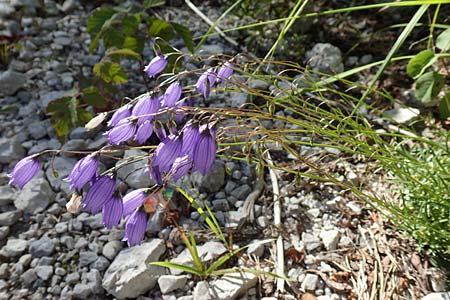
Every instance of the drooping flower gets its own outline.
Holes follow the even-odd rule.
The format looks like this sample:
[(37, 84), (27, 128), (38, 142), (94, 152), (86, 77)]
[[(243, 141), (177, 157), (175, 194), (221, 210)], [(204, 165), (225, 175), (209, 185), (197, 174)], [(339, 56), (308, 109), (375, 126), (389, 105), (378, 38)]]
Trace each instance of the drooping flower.
[(142, 205), (146, 198), (146, 195), (141, 188), (128, 193), (123, 197), (123, 217), (125, 217), (133, 213), (136, 209)]
[(209, 96), (210, 92), (210, 90), (214, 85), (216, 81), (216, 76), (217, 76), (212, 68), (210, 68), (202, 74), (195, 85), (197, 91), (203, 95), (206, 99)]
[(172, 107), (173, 107), (180, 98), (182, 93), (182, 89), (181, 85), (177, 82), (173, 82), (167, 89), (163, 97), (163, 106), (171, 108)]
[(138, 100), (138, 101), (132, 110), (132, 116), (137, 117), (138, 119), (137, 124), (140, 125), (146, 121), (147, 120), (153, 120), (154, 118), (153, 114), (154, 114), (159, 110), (160, 106), (160, 100), (158, 96), (155, 96), (151, 97), (147, 95), (145, 95), (145, 96)]
[(131, 111), (128, 107), (127, 105), (120, 107), (119, 109), (115, 111), (111, 118), (108, 122), (107, 125), (110, 127), (116, 126), (120, 121), (131, 116)]
[(15, 166), (12, 172), (7, 176), (11, 178), (9, 182), (10, 185), (16, 185), (21, 189), (38, 173), (41, 168), (41, 162), (34, 156), (29, 156), (20, 160)]
[(193, 153), (196, 146), (199, 140), (200, 136), (198, 125), (193, 123), (187, 123), (184, 127), (182, 131), (183, 135), (182, 136), (182, 148), (181, 153), (184, 154), (182, 155), (187, 154), (192, 158)]
[(92, 185), (87, 193), (82, 206), (83, 209), (89, 211), (94, 214), (95, 214), (101, 211), (103, 206), (110, 200), (113, 194), (115, 186), (115, 180), (110, 176), (102, 176), (97, 178)]
[(140, 244), (144, 238), (147, 225), (147, 215), (144, 211), (136, 210), (130, 216), (126, 222), (125, 227), (125, 235), (123, 240), (128, 242), (127, 243), (130, 248), (135, 245)]
[(175, 181), (179, 180), (180, 179), (187, 173), (188, 173), (192, 165), (192, 160), (188, 155), (184, 155), (184, 156), (176, 158), (169, 173), (169, 177)]
[(216, 150), (215, 133), (214, 129), (208, 127), (208, 125), (203, 125), (200, 129), (200, 136), (197, 144), (194, 150), (193, 155), (193, 161), (194, 169), (199, 171), (202, 175), (206, 175), (206, 174), (214, 163), (216, 156)]
[(144, 68), (144, 72), (151, 78), (152, 78), (160, 74), (166, 67), (168, 63), (168, 62), (167, 58), (163, 55), (158, 55), (150, 61), (150, 63)]
[(179, 136), (169, 135), (165, 140), (160, 143), (157, 147), (151, 164), (152, 168), (158, 166), (160, 172), (168, 172), (176, 158), (179, 156), (182, 146), (182, 142)]
[(145, 122), (141, 124), (138, 128), (135, 136), (134, 139), (135, 140), (140, 144), (144, 144), (153, 133), (153, 125), (152, 121), (148, 120), (145, 121)]
[(158, 121), (159, 122), (155, 122), (154, 127), (154, 131), (156, 135), (160, 141), (164, 141), (167, 137), (167, 134), (165, 129), (162, 123)]
[(115, 145), (119, 145), (120, 143), (128, 141), (129, 139), (133, 137), (137, 129), (136, 123), (128, 119), (124, 119), (119, 122), (119, 123), (104, 134), (105, 135), (106, 135), (110, 144)]
[(93, 179), (96, 174), (98, 165), (98, 161), (93, 154), (91, 154), (81, 159), (76, 163), (68, 177), (62, 180), (70, 183), (70, 188), (71, 190), (75, 189), (80, 190), (84, 187), (84, 185)]
[(123, 206), (122, 199), (119, 197), (114, 195), (103, 205), (102, 214), (102, 221), (105, 226), (109, 229), (119, 224), (122, 217), (123, 210)]
[(231, 76), (232, 76), (234, 71), (233, 69), (234, 65), (233, 64), (229, 62), (225, 62), (223, 66), (219, 68), (219, 69), (217, 72), (217, 82), (220, 83), (220, 82), (229, 80)]

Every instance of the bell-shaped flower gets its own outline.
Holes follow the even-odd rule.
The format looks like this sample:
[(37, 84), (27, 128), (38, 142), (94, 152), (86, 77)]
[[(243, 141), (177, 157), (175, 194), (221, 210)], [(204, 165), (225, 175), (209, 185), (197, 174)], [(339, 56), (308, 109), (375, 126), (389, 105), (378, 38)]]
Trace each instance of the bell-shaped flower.
[(157, 121), (154, 125), (154, 131), (156, 135), (160, 141), (164, 141), (167, 137), (167, 134), (163, 124), (161, 122)]
[(182, 92), (182, 88), (180, 84), (177, 82), (173, 82), (167, 89), (163, 97), (163, 106), (171, 108), (171, 107), (175, 106), (176, 102), (180, 100)]
[(147, 196), (143, 191), (142, 189), (138, 189), (128, 193), (123, 197), (123, 217), (125, 217), (131, 214), (138, 208), (143, 204)]
[(145, 95), (145, 96), (139, 99), (135, 105), (132, 110), (132, 116), (137, 117), (138, 119), (137, 124), (140, 125), (146, 121), (147, 120), (153, 120), (154, 118), (154, 114), (157, 113), (160, 107), (160, 100), (158, 96), (155, 96), (151, 97), (147, 95)]
[(229, 80), (233, 74), (234, 70), (233, 69), (234, 65), (233, 64), (229, 62), (225, 62), (223, 66), (219, 68), (219, 69), (217, 72), (217, 83), (221, 83), (220, 82)]
[(71, 171), (68, 177), (62, 180), (70, 183), (70, 189), (72, 190), (74, 189), (81, 190), (84, 186), (86, 184), (93, 179), (96, 174), (98, 166), (98, 160), (91, 154), (79, 160), (75, 165)]
[(210, 68), (201, 75), (195, 85), (197, 91), (200, 93), (206, 98), (210, 95), (210, 90), (214, 85), (216, 81), (216, 76), (217, 76), (212, 68)]
[(181, 179), (184, 175), (188, 173), (191, 168), (192, 164), (192, 160), (188, 155), (184, 155), (184, 156), (176, 158), (169, 173), (169, 177), (174, 181)]
[(107, 125), (110, 127), (116, 126), (120, 121), (131, 116), (131, 111), (128, 107), (128, 105), (125, 105), (116, 110), (109, 121), (108, 121)]
[(105, 226), (109, 229), (119, 224), (122, 217), (123, 210), (123, 206), (122, 199), (119, 197), (114, 195), (103, 205), (102, 214), (102, 221)]
[(110, 200), (113, 194), (115, 187), (115, 181), (112, 177), (108, 176), (101, 176), (95, 180), (87, 193), (82, 206), (83, 209), (89, 211), (94, 214), (100, 212), (105, 203)]
[(199, 129), (197, 125), (192, 123), (187, 123), (182, 130), (182, 148), (181, 153), (182, 155), (187, 154), (188, 154), (192, 159), (194, 150), (199, 140), (200, 136)]
[(145, 121), (145, 122), (141, 124), (138, 128), (135, 136), (134, 139), (135, 140), (140, 144), (144, 144), (150, 137), (153, 133), (153, 125), (152, 121), (148, 120)]
[(131, 119), (124, 119), (119, 122), (119, 123), (104, 134), (105, 135), (107, 136), (108, 140), (111, 145), (118, 145), (123, 142), (127, 141), (133, 137), (137, 129), (135, 122), (130, 120)]
[(177, 136), (173, 135), (169, 135), (167, 138), (158, 145), (155, 151), (155, 154), (151, 163), (151, 167), (153, 168), (158, 165), (159, 172), (168, 172), (170, 169), (174, 161), (179, 155), (182, 147), (182, 143), (181, 139)]
[(215, 160), (216, 156), (216, 150), (215, 133), (214, 129), (210, 128), (206, 125), (203, 125), (200, 129), (200, 136), (197, 144), (194, 150), (193, 155), (193, 161), (194, 169), (199, 171), (202, 175), (206, 175), (206, 174), (212, 166)]
[(144, 238), (147, 225), (147, 215), (144, 211), (140, 210), (135, 210), (130, 216), (127, 220), (125, 226), (125, 230), (124, 241), (127, 241), (128, 246), (131, 247), (135, 245), (140, 244)]
[(144, 68), (144, 72), (151, 78), (152, 78), (160, 74), (166, 67), (168, 63), (168, 59), (163, 55), (158, 55), (152, 59), (148, 65)]
[(39, 171), (41, 168), (41, 162), (34, 156), (29, 156), (22, 159), (17, 163), (12, 171), (8, 176), (10, 178), (9, 185), (15, 185), (22, 189)]

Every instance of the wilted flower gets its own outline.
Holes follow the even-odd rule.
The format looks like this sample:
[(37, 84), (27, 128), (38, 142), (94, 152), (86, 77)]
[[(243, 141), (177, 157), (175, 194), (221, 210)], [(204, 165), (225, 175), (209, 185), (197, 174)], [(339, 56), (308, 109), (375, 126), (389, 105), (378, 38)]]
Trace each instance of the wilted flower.
[(119, 123), (104, 134), (105, 135), (106, 135), (110, 144), (115, 145), (119, 145), (119, 144), (128, 140), (133, 137), (135, 133), (137, 128), (136, 124), (128, 119), (124, 119), (119, 122)]
[(129, 215), (135, 211), (138, 207), (140, 207), (145, 200), (147, 196), (146, 195), (141, 188), (128, 193), (123, 197), (123, 217), (125, 217)]
[(39, 171), (41, 167), (41, 163), (36, 157), (32, 156), (28, 156), (19, 161), (15, 166), (12, 172), (7, 176), (11, 178), (9, 182), (10, 185), (16, 185), (22, 189)]
[(123, 240), (127, 242), (128, 246), (131, 247), (137, 244), (140, 244), (143, 239), (145, 235), (145, 231), (147, 226), (147, 214), (140, 210), (135, 210), (130, 216), (126, 222), (125, 229), (125, 235)]
[(110, 229), (111, 228), (118, 225), (119, 224), (122, 217), (123, 210), (123, 206), (121, 198), (113, 195), (103, 206), (102, 213), (102, 221), (105, 226)]
[(201, 75), (195, 85), (197, 91), (199, 92), (206, 98), (210, 95), (210, 90), (214, 85), (216, 81), (216, 76), (217, 76), (212, 68), (210, 68)]
[(153, 133), (153, 125), (152, 121), (148, 120), (145, 121), (145, 122), (141, 124), (138, 128), (135, 136), (134, 139), (135, 140), (140, 144), (144, 144)]
[(68, 212), (74, 214), (78, 212), (79, 208), (81, 205), (82, 200), (82, 196), (75, 192), (74, 192), (71, 197), (71, 198), (67, 204), (66, 203), (66, 208)]
[(128, 107), (127, 105), (121, 107), (117, 110), (115, 112), (110, 119), (107, 124), (110, 127), (115, 126), (122, 120), (131, 116), (131, 111)]
[(104, 113), (100, 113), (89, 121), (89, 122), (85, 124), (85, 128), (88, 132), (92, 130), (97, 127), (103, 122), (107, 115), (107, 113), (103, 112)]
[(223, 66), (219, 68), (219, 69), (217, 72), (217, 82), (220, 83), (220, 82), (228, 80), (232, 75), (234, 71), (233, 70), (233, 64), (229, 62), (225, 62)]
[(106, 202), (110, 200), (113, 194), (115, 186), (115, 180), (109, 176), (102, 176), (97, 178), (92, 185), (87, 193), (82, 206), (84, 210), (89, 211), (94, 214), (98, 213), (102, 208)]
[(91, 154), (81, 159), (76, 163), (68, 177), (62, 180), (70, 183), (70, 189), (76, 189), (81, 190), (87, 182), (88, 183), (96, 174), (98, 164), (98, 160)]
[(139, 126), (147, 120), (153, 120), (154, 116), (151, 114), (154, 114), (159, 110), (160, 106), (160, 100), (158, 96), (155, 96), (151, 97), (147, 95), (145, 95), (145, 96), (138, 100), (132, 111), (132, 116), (137, 117), (139, 118), (137, 122)]
[(158, 55), (150, 61), (150, 63), (144, 68), (144, 72), (151, 78), (152, 78), (156, 76), (162, 72), (166, 67), (168, 63), (168, 62), (167, 58), (163, 55)]
[(193, 155), (193, 161), (194, 169), (199, 171), (202, 175), (206, 175), (206, 174), (213, 164), (215, 160), (216, 156), (216, 150), (215, 133), (214, 129), (210, 128), (204, 124), (200, 130), (200, 136), (197, 144), (194, 150)]
[(182, 93), (182, 89), (181, 85), (177, 82), (173, 82), (167, 89), (163, 97), (163, 106), (168, 107), (173, 107), (180, 98)]

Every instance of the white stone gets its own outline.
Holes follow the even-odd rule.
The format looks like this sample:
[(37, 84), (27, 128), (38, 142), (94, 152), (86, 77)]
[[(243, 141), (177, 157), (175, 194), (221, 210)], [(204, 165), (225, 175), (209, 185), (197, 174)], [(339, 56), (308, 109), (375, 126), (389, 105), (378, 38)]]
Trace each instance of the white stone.
[(301, 286), (303, 290), (308, 291), (314, 291), (316, 288), (318, 283), (319, 277), (317, 276), (319, 275), (307, 273), (303, 281)]
[(336, 250), (340, 235), (340, 233), (338, 230), (334, 229), (332, 230), (322, 230), (320, 234), (320, 236), (324, 245), (327, 250)]
[(395, 108), (385, 112), (384, 115), (386, 117), (392, 119), (396, 122), (402, 124), (406, 123), (411, 120), (415, 118), (420, 115), (420, 110), (416, 108)]
[(212, 299), (223, 300), (232, 300), (243, 294), (251, 288), (255, 286), (258, 278), (255, 274), (247, 272), (241, 272), (239, 273), (231, 273), (226, 275), (221, 278), (214, 281), (209, 284), (209, 293), (212, 297)]
[(422, 298), (422, 300), (449, 300), (450, 298), (450, 292), (442, 292), (438, 293), (433, 293), (429, 294)]
[(184, 275), (179, 276), (175, 275), (162, 275), (158, 280), (158, 284), (162, 293), (165, 294), (175, 290), (183, 288), (186, 284), (188, 277)]

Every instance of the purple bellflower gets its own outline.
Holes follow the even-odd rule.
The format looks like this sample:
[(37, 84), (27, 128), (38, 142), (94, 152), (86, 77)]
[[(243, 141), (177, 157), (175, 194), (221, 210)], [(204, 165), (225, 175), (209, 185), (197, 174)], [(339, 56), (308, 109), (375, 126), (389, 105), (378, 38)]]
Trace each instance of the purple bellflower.
[(195, 85), (197, 91), (200, 93), (206, 98), (210, 95), (210, 90), (214, 85), (216, 81), (216, 76), (217, 76), (212, 68), (210, 68), (202, 74)]
[(140, 244), (144, 238), (147, 225), (147, 215), (144, 211), (136, 210), (130, 216), (126, 222), (125, 227), (125, 235), (123, 240), (128, 242), (127, 243), (130, 248), (135, 245)]
[(17, 185), (21, 189), (38, 173), (41, 168), (41, 162), (37, 158), (32, 156), (28, 156), (19, 161), (15, 166), (12, 172), (7, 176), (11, 178), (9, 182), (10, 185)]
[(137, 117), (139, 118), (137, 122), (139, 126), (147, 120), (153, 120), (155, 116), (151, 115), (157, 113), (160, 107), (160, 100), (158, 96), (155, 96), (151, 97), (147, 95), (145, 95), (145, 96), (138, 100), (132, 111), (132, 116)]
[(114, 195), (103, 205), (102, 214), (102, 221), (105, 226), (109, 229), (119, 224), (122, 217), (123, 210), (123, 206), (122, 199), (119, 197)]
[(171, 108), (172, 107), (174, 107), (177, 101), (180, 100), (182, 92), (182, 88), (180, 84), (177, 82), (173, 82), (167, 89), (163, 97), (163, 106)]
[(95, 156), (91, 154), (79, 160), (72, 169), (68, 177), (62, 180), (70, 183), (70, 188), (71, 190), (75, 189), (80, 190), (84, 187), (84, 185), (91, 181), (96, 174), (98, 165), (98, 160), (94, 157)]
[(156, 135), (160, 141), (164, 141), (167, 137), (167, 134), (165, 129), (161, 122), (155, 122), (154, 126), (154, 130)]
[(193, 161), (194, 169), (199, 171), (202, 175), (206, 175), (206, 174), (214, 163), (216, 156), (216, 150), (215, 133), (214, 129), (208, 127), (208, 125), (203, 125), (200, 129), (200, 136), (197, 144), (194, 150), (193, 155)]
[(115, 185), (115, 180), (109, 176), (102, 176), (97, 178), (92, 185), (87, 193), (82, 205), (83, 209), (89, 211), (93, 214), (96, 214), (101, 211), (103, 206), (109, 201), (110, 201), (114, 191)]
[(169, 176), (175, 181), (179, 180), (180, 179), (187, 173), (188, 173), (192, 165), (192, 159), (187, 155), (185, 155), (181, 157), (177, 157), (174, 162), (170, 171), (169, 172)]
[(120, 121), (131, 116), (131, 111), (128, 107), (127, 105), (120, 107), (119, 109), (115, 111), (111, 118), (108, 122), (107, 125), (110, 127), (116, 126)]
[(119, 145), (120, 143), (128, 141), (129, 139), (133, 137), (137, 129), (135, 122), (130, 120), (131, 119), (124, 119), (119, 122), (119, 123), (104, 134), (105, 135), (107, 136), (108, 140), (111, 145)]
[(184, 127), (182, 131), (183, 135), (182, 136), (182, 148), (181, 152), (183, 155), (188, 154), (192, 159), (194, 150), (200, 138), (200, 134), (199, 132), (198, 125), (196, 124), (191, 123), (187, 123)]
[(135, 136), (134, 139), (135, 140), (140, 144), (144, 144), (153, 133), (153, 125), (152, 121), (148, 120), (145, 121), (145, 122), (141, 124), (138, 128)]
[(234, 70), (233, 69), (234, 65), (233, 64), (229, 62), (225, 62), (223, 66), (219, 68), (219, 69), (217, 72), (217, 82), (220, 83), (220, 82), (229, 80), (233, 74)]
[(175, 160), (179, 155), (181, 151), (182, 143), (180, 137), (174, 135), (170, 135), (157, 146), (151, 165), (152, 169), (157, 165), (160, 173), (167, 172), (171, 169), (172, 165)]
[(138, 208), (143, 204), (147, 196), (143, 191), (142, 189), (138, 189), (128, 193), (123, 197), (123, 217), (125, 217), (133, 213)]
[(152, 78), (160, 74), (166, 67), (168, 63), (168, 62), (167, 58), (163, 55), (158, 55), (152, 59), (148, 65), (144, 68), (144, 72), (151, 78)]

